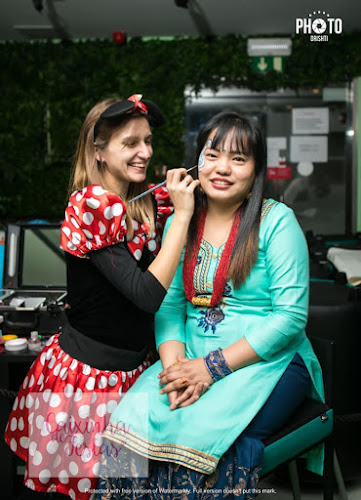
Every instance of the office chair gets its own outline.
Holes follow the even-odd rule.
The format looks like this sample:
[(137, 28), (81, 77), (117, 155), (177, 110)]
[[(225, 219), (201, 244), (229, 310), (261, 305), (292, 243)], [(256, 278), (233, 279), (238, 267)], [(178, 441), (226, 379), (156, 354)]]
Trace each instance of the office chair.
[(274, 435), (270, 436), (265, 442), (262, 469), (262, 476), (267, 475), (282, 464), (288, 463), (289, 470), (294, 500), (301, 500), (301, 495), (296, 462), (296, 458), (301, 456), (314, 447), (321, 443), (325, 444), (325, 456), (323, 482), (323, 500), (333, 500), (334, 484), (336, 480), (341, 500), (347, 500), (347, 495), (334, 447), (332, 431), (333, 431), (334, 413), (332, 404), (334, 363), (334, 352), (335, 344), (331, 341), (314, 337), (310, 337), (313, 348), (320, 362), (323, 372), (326, 403), (307, 398), (293, 415), (284, 428)]

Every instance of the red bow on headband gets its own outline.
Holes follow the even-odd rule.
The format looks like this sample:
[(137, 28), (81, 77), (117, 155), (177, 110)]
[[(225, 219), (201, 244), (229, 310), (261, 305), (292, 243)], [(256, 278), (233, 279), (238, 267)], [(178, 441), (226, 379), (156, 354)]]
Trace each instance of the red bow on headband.
[(142, 94), (134, 94), (127, 99), (129, 101), (133, 101), (134, 103), (134, 108), (130, 111), (132, 112), (139, 108), (142, 113), (147, 114), (148, 114), (148, 110), (145, 104), (141, 102), (142, 96)]

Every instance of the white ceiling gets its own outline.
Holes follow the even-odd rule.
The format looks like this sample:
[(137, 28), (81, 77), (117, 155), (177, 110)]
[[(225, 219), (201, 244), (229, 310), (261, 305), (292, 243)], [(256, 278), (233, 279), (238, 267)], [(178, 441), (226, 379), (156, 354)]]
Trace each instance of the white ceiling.
[[(250, 35), (257, 34), (295, 34), (295, 21), (297, 17), (305, 18), (317, 11), (323, 12), (331, 17), (343, 19), (343, 32), (361, 28), (361, 9), (359, 0), (304, 0), (300, 2), (289, 0), (189, 0), (189, 9), (177, 7), (174, 0), (0, 0), (0, 40), (23, 40), (31, 38), (47, 37), (45, 28), (50, 26), (49, 37), (58, 38), (68, 37), (72, 39), (85, 38), (111, 38), (113, 31), (122, 30), (126, 32), (128, 37), (197, 35), (208, 30), (215, 35), (238, 34)], [(43, 3), (43, 9), (41, 13), (35, 9), (34, 2)], [(16, 30), (16, 26), (28, 27)], [(26, 36), (29, 32), (34, 34)]]

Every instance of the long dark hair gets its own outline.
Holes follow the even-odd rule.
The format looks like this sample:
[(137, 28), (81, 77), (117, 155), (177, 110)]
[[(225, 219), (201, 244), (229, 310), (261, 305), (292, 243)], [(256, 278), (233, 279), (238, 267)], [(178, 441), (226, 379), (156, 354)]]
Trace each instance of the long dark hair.
[[(255, 177), (250, 195), (237, 210), (241, 212), (241, 219), (235, 244), (231, 255), (228, 272), (228, 276), (232, 281), (234, 286), (238, 288), (244, 283), (256, 261), (258, 256), (258, 238), (261, 210), (265, 187), (266, 169), (266, 145), (264, 135), (260, 125), (256, 120), (241, 115), (235, 112), (221, 112), (210, 119), (199, 132), (197, 139), (197, 147), (193, 164), (197, 164), (199, 156), (210, 134), (216, 130), (213, 140), (212, 147), (218, 150), (222, 149), (230, 133), (232, 137), (232, 150), (242, 152), (255, 160)], [(194, 250), (196, 245), (200, 213), (207, 208), (207, 199), (198, 187), (195, 196), (195, 210), (188, 230), (188, 242), (189, 248)]]

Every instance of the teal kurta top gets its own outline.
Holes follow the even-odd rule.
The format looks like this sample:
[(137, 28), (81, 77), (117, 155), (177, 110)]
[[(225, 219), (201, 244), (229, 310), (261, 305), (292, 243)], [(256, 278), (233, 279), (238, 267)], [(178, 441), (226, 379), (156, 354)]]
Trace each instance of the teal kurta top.
[[(213, 472), (220, 458), (247, 426), (265, 403), (296, 352), (302, 357), (311, 376), (312, 384), (309, 395), (317, 399), (323, 399), (322, 376), (320, 366), (304, 331), (307, 320), (309, 272), (308, 251), (305, 239), (292, 210), (282, 203), (267, 199), (263, 204), (259, 238), (258, 260), (244, 284), (235, 290), (231, 282), (227, 282), (221, 303), (213, 308), (195, 306), (185, 299), (182, 277), (183, 258), (180, 263), (172, 283), (156, 317), (156, 346), (173, 339), (185, 343), (187, 358), (201, 357), (220, 347), (224, 348), (244, 337), (260, 357), (261, 361), (238, 370), (217, 382), (196, 402), (190, 406), (170, 411), (167, 395), (160, 395), (157, 376), (162, 369), (160, 360), (144, 372), (113, 413), (105, 433), (106, 437), (152, 459), (175, 462), (205, 473)], [(213, 280), (224, 246), (217, 249), (203, 239), (194, 276), (196, 294), (208, 295), (212, 293)], [(315, 472), (322, 473), (322, 455), (314, 453), (308, 463), (309, 468)]]

